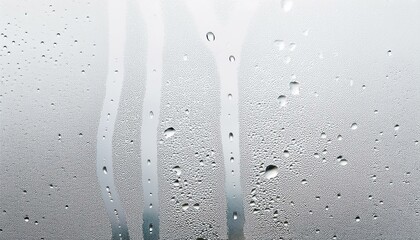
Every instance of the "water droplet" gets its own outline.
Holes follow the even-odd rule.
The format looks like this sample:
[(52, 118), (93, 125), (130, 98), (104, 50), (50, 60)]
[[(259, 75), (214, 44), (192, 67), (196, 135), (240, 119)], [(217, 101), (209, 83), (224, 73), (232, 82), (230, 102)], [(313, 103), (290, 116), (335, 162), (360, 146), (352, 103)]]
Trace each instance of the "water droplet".
[(237, 217), (237, 212), (233, 212), (233, 219), (236, 220), (237, 220), (238, 216)]
[(274, 46), (280, 51), (284, 50), (285, 46), (285, 42), (282, 40), (275, 40), (274, 42)]
[(182, 206), (182, 210), (186, 211), (189, 207), (188, 203), (184, 203)]
[(283, 0), (281, 3), (281, 8), (282, 8), (284, 12), (288, 12), (292, 9), (293, 5), (293, 2), (290, 0)]
[(280, 95), (277, 100), (279, 101), (280, 105), (280, 107), (282, 107), (286, 106), (287, 102), (286, 97), (285, 95)]
[(289, 51), (294, 51), (296, 48), (296, 44), (294, 43), (290, 43), (289, 46)]
[(24, 220), (25, 222), (29, 222), (29, 217), (27, 215), (25, 218), (24, 216)]
[(215, 41), (215, 36), (212, 32), (208, 32), (206, 35), (207, 40), (211, 42), (211, 41)]
[(232, 94), (228, 94), (228, 99), (231, 100), (232, 98)]
[(150, 111), (149, 114), (150, 119), (153, 119), (154, 115), (153, 111)]
[(349, 162), (345, 159), (340, 159), (339, 162), (340, 165), (343, 166), (347, 165), (348, 163)]
[(355, 220), (356, 222), (360, 222), (360, 217), (358, 216), (356, 216)]
[(308, 183), (306, 179), (302, 179), (301, 181), (301, 185), (302, 184), (304, 185)]
[(392, 54), (391, 50), (388, 50), (387, 52), (388, 56), (392, 56)]
[(233, 141), (233, 133), (231, 131), (229, 134), (229, 140), (232, 141)]
[(229, 61), (231, 62), (235, 62), (236, 59), (235, 58), (232, 54), (230, 57), (229, 55)]
[(337, 140), (341, 141), (343, 138), (341, 135), (338, 135), (337, 138)]
[(357, 123), (353, 123), (351, 126), (352, 131), (353, 130), (356, 130), (358, 127)]
[(327, 136), (325, 132), (322, 132), (321, 134), (321, 138), (325, 139)]
[(103, 166), (103, 170), (104, 174), (107, 174), (107, 170), (106, 166)]
[(183, 60), (186, 61), (188, 60), (188, 55), (186, 53), (183, 57)]
[(394, 130), (396, 131), (399, 130), (400, 126), (398, 124), (394, 126)]
[(164, 134), (165, 138), (169, 138), (173, 136), (175, 133), (175, 129), (171, 127), (169, 128), (167, 128), (164, 132)]
[(294, 81), (292, 82), (290, 82), (289, 85), (290, 90), (292, 95), (299, 95), (300, 91), (300, 87), (298, 82)]
[(173, 171), (175, 172), (177, 176), (180, 176), (182, 172), (180, 167), (179, 166), (175, 166), (174, 168), (173, 166)]
[(288, 150), (284, 150), (283, 153), (284, 157), (286, 157), (286, 158), (290, 156), (290, 154)]
[(199, 203), (197, 203), (192, 206), (197, 210), (199, 210), (200, 206), (199, 207)]
[(274, 165), (269, 165), (266, 167), (265, 174), (264, 173), (265, 177), (265, 178), (270, 179), (276, 177), (278, 174), (278, 167)]

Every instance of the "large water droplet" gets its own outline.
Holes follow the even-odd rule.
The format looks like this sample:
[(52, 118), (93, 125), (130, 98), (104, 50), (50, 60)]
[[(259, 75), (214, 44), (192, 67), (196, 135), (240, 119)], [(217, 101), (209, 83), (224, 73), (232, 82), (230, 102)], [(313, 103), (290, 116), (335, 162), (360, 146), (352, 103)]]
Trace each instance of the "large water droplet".
[(169, 138), (173, 136), (175, 133), (175, 129), (171, 127), (169, 128), (167, 128), (164, 132), (164, 134), (165, 138)]
[(270, 165), (266, 167), (265, 173), (265, 177), (268, 179), (270, 179), (276, 177), (278, 174), (278, 167), (274, 165)]

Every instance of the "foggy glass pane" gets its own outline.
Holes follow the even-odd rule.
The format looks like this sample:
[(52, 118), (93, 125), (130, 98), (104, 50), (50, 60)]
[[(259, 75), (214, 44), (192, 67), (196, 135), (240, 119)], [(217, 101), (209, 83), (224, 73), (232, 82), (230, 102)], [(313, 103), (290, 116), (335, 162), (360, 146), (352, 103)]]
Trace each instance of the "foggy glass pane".
[(171, 239), (228, 239), (232, 240), (277, 239), (420, 239), (420, 44), (420, 1), (336, 1), (190, 0), (168, 1), (134, 0), (50, 1), (0, 0), (0, 239)]

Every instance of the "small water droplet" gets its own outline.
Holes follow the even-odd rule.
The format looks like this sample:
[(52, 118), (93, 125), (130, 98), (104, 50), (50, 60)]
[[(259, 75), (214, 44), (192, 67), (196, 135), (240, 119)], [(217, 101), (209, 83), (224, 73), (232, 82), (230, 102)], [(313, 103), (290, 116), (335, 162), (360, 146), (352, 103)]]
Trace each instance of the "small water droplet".
[(392, 56), (392, 51), (390, 50), (387, 51), (388, 56)]
[(277, 166), (273, 165), (269, 165), (266, 167), (265, 174), (264, 173), (265, 177), (265, 178), (270, 179), (276, 177), (278, 175), (278, 171), (279, 171)]
[(293, 5), (293, 2), (290, 0), (283, 0), (281, 3), (281, 8), (282, 8), (284, 12), (288, 12), (292, 9)]
[(169, 138), (173, 136), (175, 133), (175, 129), (171, 127), (169, 128), (167, 128), (164, 132), (164, 134), (165, 138)]
[(149, 114), (150, 119), (153, 119), (154, 115), (153, 111), (150, 111)]
[(232, 94), (228, 94), (228, 99), (231, 100), (232, 98)]
[(283, 107), (287, 105), (287, 103), (286, 96), (284, 95), (280, 95), (277, 100), (279, 101), (280, 105), (280, 107)]
[(236, 59), (235, 58), (232, 54), (230, 57), (229, 55), (229, 61), (231, 62), (235, 62)]
[(309, 182), (305, 179), (302, 179), (301, 182), (301, 184), (305, 185), (306, 184)]
[(107, 174), (107, 170), (106, 166), (103, 166), (103, 170), (104, 174)]
[(300, 86), (298, 82), (294, 81), (293, 81), (289, 83), (289, 87), (292, 95), (299, 95), (300, 91)]
[(348, 163), (349, 162), (345, 159), (340, 159), (339, 162), (340, 165), (343, 166), (347, 165)]
[(289, 51), (294, 51), (296, 48), (296, 44), (294, 43), (290, 43), (289, 46)]
[(398, 124), (394, 126), (394, 130), (396, 131), (399, 130), (400, 126)]
[(360, 222), (360, 217), (358, 216), (356, 216), (355, 220), (356, 222)]
[(182, 210), (186, 211), (189, 207), (189, 204), (188, 203), (184, 203), (182, 206)]
[(275, 40), (274, 42), (274, 46), (280, 51), (284, 50), (285, 46), (285, 42), (282, 40)]
[(351, 126), (352, 131), (353, 130), (356, 130), (358, 127), (357, 123), (353, 123)]
[(173, 171), (175, 172), (177, 176), (180, 176), (182, 172), (180, 167), (179, 166), (175, 166), (174, 168), (173, 166)]
[(207, 40), (211, 42), (211, 41), (215, 41), (215, 36), (212, 32), (208, 32), (206, 35)]
[(237, 220), (238, 216), (237, 217), (237, 212), (233, 212), (233, 219), (236, 220)]
[(233, 141), (233, 133), (231, 131), (229, 134), (229, 140), (232, 141)]

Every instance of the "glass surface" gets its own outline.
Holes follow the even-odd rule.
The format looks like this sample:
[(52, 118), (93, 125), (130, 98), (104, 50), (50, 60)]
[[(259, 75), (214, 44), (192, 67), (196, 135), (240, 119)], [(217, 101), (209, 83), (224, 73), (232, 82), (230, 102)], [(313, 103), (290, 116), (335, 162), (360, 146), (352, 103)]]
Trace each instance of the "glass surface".
[(399, 1), (325, 0), (321, 1), (193, 0), (160, 1), (146, 0), (38, 1), (0, 0), (0, 239), (194, 239), (249, 239), (420, 239), (420, 20), (420, 2), (415, 0)]

